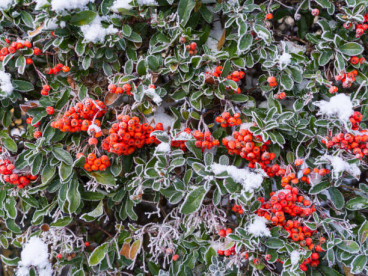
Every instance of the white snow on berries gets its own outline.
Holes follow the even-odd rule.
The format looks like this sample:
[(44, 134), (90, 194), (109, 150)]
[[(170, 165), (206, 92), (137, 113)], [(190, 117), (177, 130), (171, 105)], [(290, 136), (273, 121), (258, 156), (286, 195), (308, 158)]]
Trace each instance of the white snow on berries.
[(300, 257), (300, 252), (297, 250), (293, 250), (290, 255), (290, 259), (291, 263), (293, 266), (299, 263)]
[(106, 28), (103, 27), (101, 23), (102, 18), (98, 16), (96, 16), (96, 18), (89, 24), (82, 26), (81, 25), (81, 30), (86, 41), (95, 43), (99, 42), (103, 43), (105, 41), (105, 37), (108, 35), (113, 34), (118, 32), (118, 29), (114, 28), (113, 25), (110, 25)]
[(332, 167), (333, 167), (332, 172), (332, 174), (333, 178), (337, 179), (339, 177), (339, 173), (343, 172), (347, 172), (356, 178), (359, 178), (361, 172), (359, 168), (356, 164), (351, 164), (345, 161), (340, 157), (338, 156), (325, 155), (321, 157), (321, 160), (325, 160), (330, 162)]
[(324, 101), (319, 101), (313, 104), (320, 108), (320, 114), (326, 115), (329, 117), (335, 116), (337, 117), (342, 121), (347, 122), (354, 111), (353, 109), (353, 105), (350, 99), (350, 97), (344, 94), (338, 94), (338, 95), (331, 97), (329, 102), (322, 100)]
[(266, 224), (267, 223), (267, 219), (263, 217), (257, 216), (256, 215), (252, 223), (248, 225), (247, 232), (255, 237), (270, 237), (271, 235), (270, 231)]
[(217, 175), (223, 173), (223, 172), (227, 172), (230, 177), (236, 182), (242, 185), (243, 187), (243, 191), (246, 192), (252, 192), (260, 187), (263, 181), (263, 177), (262, 174), (254, 173), (256, 172), (251, 172), (248, 168), (240, 169), (236, 167), (231, 165), (230, 166), (220, 165), (222, 164), (213, 163), (211, 167), (213, 173)]
[(13, 91), (13, 86), (11, 82), (11, 76), (10, 74), (0, 70), (0, 90), (3, 91), (8, 97)]
[(13, 3), (13, 0), (1, 0), (0, 3), (0, 10), (5, 10), (9, 8)]
[(51, 3), (52, 10), (59, 12), (66, 10), (79, 9), (84, 9), (87, 4), (91, 2), (93, 3), (96, 1), (94, 0), (52, 0)]
[(38, 237), (31, 237), (27, 243), (25, 244), (21, 253), (21, 260), (18, 264), (18, 268), (16, 274), (18, 276), (24, 276), (29, 275), (29, 269), (31, 266), (37, 268), (38, 275), (43, 276), (49, 276), (53, 274), (52, 266), (49, 261), (48, 247), (46, 243), (45, 243)]

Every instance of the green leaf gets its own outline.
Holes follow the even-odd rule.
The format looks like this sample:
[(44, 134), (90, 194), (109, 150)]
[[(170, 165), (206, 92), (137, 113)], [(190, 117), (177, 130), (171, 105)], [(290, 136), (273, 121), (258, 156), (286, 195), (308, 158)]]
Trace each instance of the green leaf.
[(193, 0), (180, 0), (178, 8), (178, 15), (180, 19), (180, 23), (184, 26), (186, 25), (188, 21), (195, 6), (195, 1)]
[(17, 152), (18, 148), (17, 149), (17, 144), (10, 138), (2, 138), (1, 140), (6, 149), (8, 149), (8, 150), (13, 152)]
[(64, 181), (72, 174), (73, 170), (73, 166), (69, 165), (68, 166), (65, 162), (61, 162), (60, 166), (59, 167), (59, 175), (62, 181)]
[(106, 242), (99, 246), (94, 249), (90, 256), (88, 260), (88, 262), (90, 266), (94, 266), (100, 264), (103, 259), (105, 256), (109, 248), (109, 243)]
[(330, 187), (330, 183), (328, 181), (324, 181), (322, 182), (317, 184), (312, 187), (309, 191), (309, 193), (313, 195), (316, 194), (317, 194)]
[(70, 214), (75, 212), (77, 210), (81, 203), (81, 197), (80, 193), (78, 189), (79, 183), (78, 179), (75, 176), (70, 182), (68, 185), (67, 193), (66, 195), (66, 199), (68, 203), (68, 211)]
[(71, 156), (68, 152), (63, 149), (58, 147), (54, 147), (52, 151), (53, 154), (55, 158), (66, 163), (67, 165), (71, 165), (73, 164), (73, 160)]
[(9, 266), (17, 266), (19, 261), (20, 261), (20, 258), (18, 257), (16, 257), (12, 259), (7, 257), (3, 255), (1, 255), (1, 259), (3, 263)]
[(330, 193), (331, 200), (336, 209), (342, 209), (344, 206), (345, 202), (343, 194), (335, 187), (331, 187), (330, 189), (329, 187), (329, 195)]
[(66, 217), (68, 216), (61, 218), (54, 222), (50, 224), (50, 226), (55, 227), (64, 227), (68, 225), (73, 221), (73, 217)]
[(276, 238), (270, 238), (266, 240), (264, 244), (269, 248), (276, 249), (280, 248), (284, 246), (284, 242), (280, 239)]
[(14, 197), (8, 197), (5, 201), (4, 207), (8, 218), (15, 219), (17, 215), (17, 211), (16, 206), (17, 203)]
[(132, 29), (129, 25), (125, 24), (121, 27), (123, 28), (121, 29), (124, 36), (129, 37), (130, 37), (132, 33)]
[(34, 21), (32, 17), (29, 13), (25, 11), (21, 11), (21, 16), (22, 20), (26, 26), (31, 27), (29, 28), (34, 28)]
[(18, 69), (18, 73), (21, 74), (23, 74), (26, 66), (26, 60), (24, 56), (22, 55), (20, 55), (16, 60), (15, 65)]
[(358, 274), (362, 272), (366, 267), (367, 261), (367, 256), (363, 255), (359, 255), (354, 258), (351, 264), (351, 271), (349, 271), (353, 274)]
[(103, 61), (103, 66), (102, 64), (103, 70), (106, 76), (109, 76), (113, 74), (111, 65), (107, 62)]
[(250, 34), (245, 34), (239, 39), (238, 46), (239, 51), (244, 51), (248, 50), (251, 46), (253, 42), (253, 36)]
[(358, 244), (355, 241), (351, 240), (345, 240), (336, 246), (339, 248), (344, 251), (351, 253), (355, 253), (359, 252), (360, 249)]
[(141, 76), (146, 74), (147, 72), (147, 68), (146, 63), (144, 59), (140, 59), (137, 64), (137, 73)]
[(201, 186), (202, 187), (197, 188), (189, 193), (185, 199), (183, 204), (182, 204), (180, 212), (184, 214), (189, 214), (194, 212), (198, 210), (200, 207), (205, 196), (207, 192), (205, 188)]
[(281, 75), (280, 82), (281, 86), (286, 90), (290, 90), (292, 89), (294, 84), (293, 80), (288, 74), (284, 73)]
[(95, 172), (88, 173), (100, 184), (107, 185), (114, 185), (116, 184), (114, 176), (112, 175), (110, 171), (97, 171)]
[(339, 50), (344, 54), (350, 56), (355, 56), (359, 55), (364, 51), (364, 47), (361, 45), (357, 43), (353, 42), (348, 42), (339, 47)]
[(88, 222), (92, 221), (101, 216), (102, 216), (103, 212), (103, 201), (101, 200), (96, 208), (90, 212), (82, 215), (80, 218), (85, 221)]
[(72, 16), (69, 22), (71, 24), (77, 26), (82, 26), (90, 23), (96, 18), (97, 14), (96, 12), (90, 10), (86, 10), (77, 13)]
[(22, 92), (28, 92), (34, 90), (34, 88), (33, 84), (27, 81), (19, 80), (12, 80), (12, 84), (15, 90)]
[(349, 210), (355, 211), (356, 210), (360, 210), (368, 208), (368, 199), (366, 198), (361, 197), (357, 197), (353, 199), (350, 199), (346, 204), (346, 208)]
[(75, 51), (78, 56), (82, 56), (84, 54), (86, 47), (87, 44), (82, 42), (82, 39), (79, 39), (76, 44), (75, 49)]

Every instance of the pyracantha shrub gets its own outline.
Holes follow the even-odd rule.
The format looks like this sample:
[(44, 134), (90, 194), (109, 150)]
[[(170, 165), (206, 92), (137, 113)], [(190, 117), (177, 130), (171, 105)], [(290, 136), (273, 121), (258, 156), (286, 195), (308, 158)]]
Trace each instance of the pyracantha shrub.
[(0, 240), (2, 268), (4, 275), (260, 275), (368, 275), (368, 173), (368, 92), (368, 68), (366, 61), (368, 50), (368, 0), (108, 0), (0, 0)]

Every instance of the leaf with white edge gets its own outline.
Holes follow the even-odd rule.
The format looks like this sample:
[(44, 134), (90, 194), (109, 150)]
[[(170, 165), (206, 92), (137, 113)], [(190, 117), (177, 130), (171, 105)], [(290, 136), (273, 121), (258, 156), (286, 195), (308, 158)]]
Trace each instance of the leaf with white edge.
[(90, 256), (88, 260), (88, 264), (91, 266), (94, 266), (100, 264), (103, 259), (108, 251), (109, 245), (110, 244), (106, 242), (99, 246), (94, 249)]
[(180, 19), (180, 23), (184, 26), (186, 25), (195, 6), (195, 1), (193, 0), (180, 0), (178, 8), (178, 15)]
[(198, 210), (200, 207), (205, 196), (207, 192), (205, 188), (203, 187), (199, 187), (189, 193), (186, 197), (181, 207), (180, 212), (184, 214), (190, 214)]
[(12, 80), (12, 84), (15, 90), (22, 92), (28, 92), (34, 90), (34, 88), (33, 84), (27, 81), (19, 80)]
[(280, 248), (284, 246), (284, 241), (280, 240), (282, 239), (274, 238), (270, 238), (268, 239), (264, 242), (265, 246), (269, 248), (276, 249)]
[(368, 208), (368, 199), (366, 198), (361, 197), (357, 197), (352, 199), (351, 199), (346, 203), (346, 207), (347, 209), (352, 211), (365, 209)]
[(51, 223), (50, 226), (55, 227), (64, 227), (68, 225), (73, 222), (73, 217), (66, 217), (68, 216), (61, 218), (57, 220), (56, 221)]
[(86, 221), (87, 222), (93, 221), (95, 219), (101, 216), (102, 216), (103, 212), (103, 201), (101, 200), (95, 209), (88, 213), (84, 214), (80, 217), (81, 219)]
[(107, 170), (108, 171), (99, 171), (91, 172), (90, 174), (99, 184), (108, 185), (116, 185), (115, 179), (111, 172)]
[(239, 39), (238, 43), (238, 47), (239, 51), (243, 51), (241, 52), (248, 50), (251, 46), (253, 42), (253, 36), (250, 34), (245, 34)]
[(73, 159), (69, 153), (65, 150), (61, 148), (57, 147), (54, 147), (52, 151), (53, 154), (55, 158), (66, 163), (68, 165), (72, 165), (73, 163)]
[(331, 201), (336, 208), (337, 209), (342, 209), (344, 206), (345, 202), (343, 194), (335, 187), (332, 187), (328, 189), (331, 199)]
[(343, 241), (337, 245), (337, 247), (344, 251), (348, 252), (349, 253), (355, 253), (359, 252), (360, 249), (358, 244), (355, 241), (351, 240), (345, 240)]
[(350, 56), (355, 56), (359, 55), (364, 51), (364, 47), (361, 45), (357, 43), (353, 42), (349, 42), (344, 44), (338, 48), (343, 54)]
[(366, 267), (367, 261), (367, 256), (363, 255), (357, 255), (353, 260), (351, 264), (351, 271), (349, 271), (353, 274), (358, 274), (362, 272)]

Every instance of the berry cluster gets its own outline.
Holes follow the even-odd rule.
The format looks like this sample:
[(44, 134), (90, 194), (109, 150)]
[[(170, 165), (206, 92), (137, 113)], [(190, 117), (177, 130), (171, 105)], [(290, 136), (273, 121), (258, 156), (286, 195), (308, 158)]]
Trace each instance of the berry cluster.
[(193, 43), (190, 43), (190, 45), (186, 45), (185, 47), (188, 52), (190, 55), (194, 55), (197, 54), (197, 44), (195, 42), (191, 42)]
[[(188, 141), (186, 140), (172, 140), (171, 142), (171, 146), (174, 147), (179, 148), (185, 152), (187, 148), (186, 149), (186, 144), (184, 144)], [(187, 134), (191, 134), (191, 129), (189, 128), (185, 128), (184, 131)]]
[(50, 75), (58, 75), (62, 70), (65, 73), (70, 71), (70, 68), (67, 66), (62, 65), (64, 64), (58, 63), (57, 65), (52, 68), (48, 68), (46, 69), (46, 73)]
[[(28, 117), (26, 121), (27, 124), (32, 124), (33, 117)], [(34, 125), (32, 126), (36, 128), (40, 126), (40, 122), (38, 122)]]
[(140, 121), (138, 117), (131, 117), (128, 115), (118, 115), (118, 123), (114, 123), (111, 127), (109, 131), (110, 135), (102, 141), (102, 146), (103, 150), (114, 153), (118, 155), (129, 155), (133, 153), (136, 149), (140, 149), (145, 145), (154, 143), (158, 144), (160, 142), (153, 136), (151, 136), (151, 133), (156, 130), (163, 130), (163, 126), (161, 123), (157, 123), (155, 128), (154, 128), (146, 123), (140, 124)]
[[(97, 158), (95, 154), (94, 153), (90, 153), (89, 155), (88, 153), (87, 161), (84, 165), (84, 169), (89, 172), (92, 171), (105, 171), (111, 164), (107, 155), (102, 155), (102, 156)], [(78, 155), (78, 159), (80, 156), (82, 155)]]
[(224, 112), (220, 115), (222, 116), (217, 116), (215, 120), (216, 122), (221, 124), (221, 127), (225, 128), (229, 126), (231, 127), (240, 125), (242, 122), (240, 118), (240, 114), (238, 113), (234, 113), (234, 116), (230, 116), (232, 115), (228, 112)]
[(351, 64), (355, 65), (359, 63), (360, 64), (364, 64), (366, 61), (367, 60), (363, 57), (360, 58), (356, 56), (352, 56), (350, 60)]
[(34, 176), (30, 174), (26, 174), (16, 173), (14, 164), (8, 159), (0, 159), (0, 176), (2, 176), (3, 181), (14, 185), (17, 185), (19, 189), (22, 189), (30, 183), (30, 181), (33, 181), (37, 179), (37, 176)]
[[(366, 24), (368, 20), (368, 12), (364, 17), (363, 24), (357, 24), (355, 27), (356, 37), (358, 38), (363, 35), (368, 28), (368, 24)], [(350, 29), (352, 25), (351, 23), (347, 22), (343, 24), (345, 29)]]
[(193, 135), (196, 140), (195, 145), (197, 148), (201, 148), (203, 152), (206, 149), (211, 149), (214, 147), (218, 147), (219, 145), (219, 140), (215, 139), (213, 139), (211, 132), (207, 131), (204, 132), (204, 133), (198, 130), (196, 130)]
[[(214, 71), (214, 72), (207, 71), (205, 77), (206, 84), (207, 83), (211, 84), (215, 83), (215, 81), (213, 77), (218, 78), (221, 76), (223, 68), (222, 66), (217, 66)], [(242, 71), (233, 71), (231, 74), (227, 75), (226, 79), (238, 82), (245, 77), (245, 73)], [(233, 91), (238, 94), (242, 93), (241, 92), (241, 89), (239, 87), (235, 90)], [(225, 88), (231, 90), (233, 89), (230, 87)]]
[[(0, 51), (0, 61), (3, 61), (4, 59), (7, 55), (16, 53), (19, 50), (25, 48), (23, 47), (29, 48), (33, 47), (29, 41), (21, 42), (11, 42), (7, 39), (5, 40), (7, 44), (7, 45), (3, 47)], [(26, 64), (32, 64), (33, 62), (34, 61), (30, 58), (27, 58), (26, 60)], [(36, 51), (34, 51), (34, 55), (36, 55)], [(38, 49), (38, 50), (40, 49), (36, 48), (34, 49)]]
[[(56, 128), (64, 132), (71, 132), (88, 131), (92, 126), (99, 127), (101, 123), (96, 118), (103, 116), (106, 112), (106, 107), (103, 102), (98, 100), (87, 99), (82, 102), (77, 103), (74, 107), (72, 107), (59, 119), (51, 123), (51, 127)], [(98, 137), (102, 135), (100, 130), (95, 133)]]
[(235, 213), (241, 214), (240, 215), (244, 213), (244, 211), (240, 205), (238, 205), (234, 204), (232, 208), (232, 211)]
[(114, 85), (116, 84), (111, 84), (108, 86), (108, 90), (110, 93), (119, 94), (123, 94), (124, 92), (128, 95), (132, 95), (131, 90), (131, 85), (127, 83), (121, 87)]
[[(343, 88), (350, 88), (353, 83), (355, 82), (355, 78), (358, 74), (358, 72), (355, 68), (353, 71), (347, 73), (341, 72), (340, 75), (336, 75), (335, 78), (336, 81), (341, 81), (342, 83)], [(330, 92), (331, 94), (331, 91)]]
[[(313, 242), (313, 237), (318, 235), (316, 230), (313, 231), (303, 224), (302, 219), (304, 217), (308, 217), (315, 212), (315, 208), (308, 199), (299, 194), (299, 190), (296, 188), (286, 184), (285, 190), (270, 193), (271, 198), (267, 202), (261, 197), (257, 199), (261, 202), (261, 207), (256, 212), (257, 216), (261, 216), (271, 221), (273, 225), (277, 225), (283, 227), (289, 234), (288, 238), (289, 238), (295, 242), (298, 242), (301, 247), (317, 251), (312, 254), (310, 258), (306, 259), (300, 267), (303, 271), (307, 271), (307, 263), (314, 267), (318, 266), (319, 262), (319, 255), (317, 252), (321, 252), (323, 251), (320, 244), (316, 245)], [(319, 241), (326, 241), (323, 237)], [(299, 219), (295, 219), (295, 217), (299, 217)], [(287, 215), (289, 219), (286, 218)]]
[(278, 173), (280, 167), (276, 164), (272, 166), (267, 167), (275, 157), (274, 153), (267, 152), (268, 146), (271, 142), (269, 140), (265, 142), (263, 141), (261, 136), (254, 136), (249, 130), (241, 129), (238, 131), (233, 132), (232, 136), (233, 140), (230, 138), (223, 138), (222, 143), (227, 148), (230, 155), (239, 155), (243, 158), (249, 161), (248, 168), (255, 168), (257, 163), (264, 169), (267, 174), (271, 177)]
[[(226, 250), (217, 250), (218, 255), (222, 256), (223, 255), (227, 256), (234, 255), (235, 255), (235, 245), (232, 246), (232, 247)], [(221, 229), (218, 231), (218, 235), (222, 238), (226, 238), (225, 237), (233, 232), (231, 228), (226, 228), (228, 229)]]
[(286, 93), (285, 92), (282, 92), (275, 94), (275, 96), (276, 99), (284, 100), (286, 97)]
[(46, 84), (47, 85), (43, 85), (43, 87), (41, 91), (41, 95), (46, 96), (48, 96), (51, 89), (51, 88), (50, 86)]
[(368, 156), (368, 143), (367, 145), (368, 138), (368, 134), (356, 135), (348, 133), (344, 134), (340, 133), (331, 138), (330, 140), (328, 136), (326, 138), (322, 140), (322, 143), (326, 144), (327, 148), (331, 148), (334, 147), (342, 149), (344, 149), (349, 152), (355, 155), (355, 158), (360, 159), (361, 159), (365, 156)]

